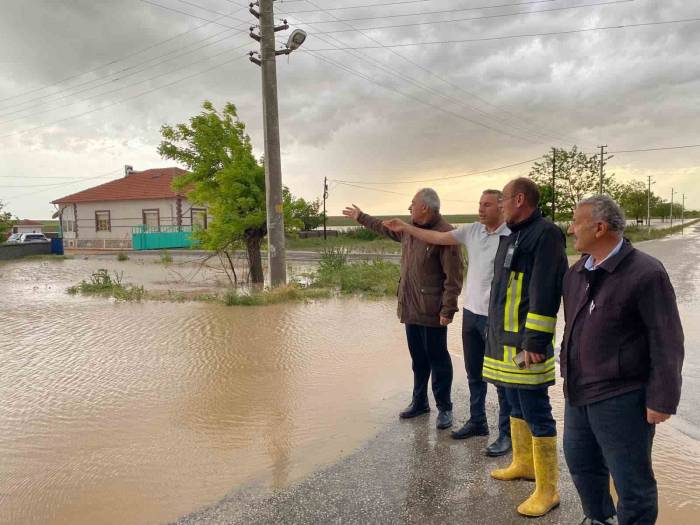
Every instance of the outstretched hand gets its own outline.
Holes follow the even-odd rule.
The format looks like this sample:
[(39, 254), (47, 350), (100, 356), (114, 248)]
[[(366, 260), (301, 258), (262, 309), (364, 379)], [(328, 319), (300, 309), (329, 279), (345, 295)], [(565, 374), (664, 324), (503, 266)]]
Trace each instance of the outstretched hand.
[(385, 220), (382, 222), (383, 226), (392, 231), (399, 233), (405, 231), (408, 224), (402, 220), (397, 218), (393, 218), (395, 219)]
[(346, 207), (342, 212), (343, 215), (357, 221), (359, 217), (362, 212), (362, 210), (355, 205), (353, 203), (352, 207)]

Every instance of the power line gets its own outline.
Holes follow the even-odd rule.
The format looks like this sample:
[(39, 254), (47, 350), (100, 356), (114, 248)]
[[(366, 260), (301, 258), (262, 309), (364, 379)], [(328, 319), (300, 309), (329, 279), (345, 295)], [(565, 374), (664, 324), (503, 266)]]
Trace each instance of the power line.
[(612, 151), (608, 153), (613, 153), (617, 154), (622, 153), (628, 153), (647, 152), (669, 150), (685, 149), (692, 148), (696, 148), (700, 147), (700, 144), (693, 144), (689, 145), (674, 146), (662, 147), (657, 147), (638, 149)]
[[(176, 55), (153, 65), (149, 65), (130, 72), (117, 78), (105, 80), (95, 85), (84, 88), (74, 92), (64, 94), (52, 100), (45, 100), (38, 104), (52, 104), (58, 101), (76, 96), (77, 95), (94, 90), (98, 88), (118, 82), (145, 71), (149, 71), (164, 64), (191, 54), (207, 47), (213, 46), (232, 38), (243, 32), (243, 30), (236, 33), (228, 35), (215, 41)], [(112, 90), (99, 93), (68, 104), (65, 104), (52, 109), (43, 110), (13, 118), (0, 120), (0, 124), (7, 123), (26, 118), (49, 111), (53, 111), (86, 101), (96, 97), (116, 92), (158, 77), (158, 75), (140, 81), (122, 86)], [(186, 68), (203, 60), (208, 60), (229, 51), (224, 49), (224, 51), (174, 69), (164, 74), (169, 74)], [(0, 118), (35, 109), (35, 105), (28, 107), (20, 108), (4, 113), (0, 113)], [(96, 82), (101, 79), (96, 79), (86, 83)], [(75, 86), (64, 91), (69, 91), (79, 86)], [(58, 92), (49, 96), (52, 97), (62, 92)], [(49, 97), (38, 97), (36, 100)], [(140, 65), (148, 64), (149, 60)], [(231, 30), (225, 30), (224, 33), (228, 33)], [(126, 68), (121, 71), (125, 71), (132, 68)], [(22, 105), (29, 101), (19, 104)]]
[(66, 77), (54, 83), (33, 89), (25, 92), (0, 99), (1, 103), (9, 100), (26, 96), (48, 88), (60, 85), (80, 77), (100, 70), (117, 63), (125, 61), (133, 57), (144, 53), (162, 45), (212, 24), (214, 22), (207, 22), (163, 40), (117, 59), (112, 60), (97, 67), (89, 70)]
[[(413, 4), (429, 2), (434, 2), (434, 0), (408, 0), (404, 1), (399, 1), (383, 3), (358, 5), (338, 7), (331, 7), (320, 9), (322, 11), (334, 11), (367, 8), (387, 7), (391, 6)], [(557, 0), (535, 0), (523, 2), (502, 4), (478, 6), (465, 8), (455, 9), (456, 10), (471, 10), (490, 9), (495, 8), (534, 4), (553, 2)], [(290, 14), (303, 13), (314, 13), (319, 12), (319, 8), (318, 9), (306, 10), (286, 11)], [(404, 16), (413, 16), (411, 14)], [(297, 0), (302, 1), (306, 2), (306, 0)]]
[[(376, 188), (366, 187), (360, 185), (347, 183), (338, 181), (334, 181), (340, 184), (348, 187), (352, 187), (372, 191), (393, 194), (408, 197), (413, 197), (413, 195), (388, 190), (384, 190)], [(453, 202), (467, 204), (473, 204), (479, 201), (469, 201), (449, 199), (443, 199), (439, 199), (443, 202)]]
[(657, 26), (671, 24), (700, 22), (700, 17), (696, 18), (692, 18), (630, 24), (627, 24), (561, 31), (538, 33), (528, 33), (513, 35), (507, 35), (469, 39), (447, 40), (416, 42), (397, 44), (389, 44), (382, 46), (363, 46), (339, 48), (317, 48), (312, 51), (343, 51), (351, 49), (355, 50), (362, 49), (380, 49), (384, 47), (396, 48), (399, 47), (410, 47), (428, 45), (435, 45), (457, 43), (467, 43), (503, 40), (521, 38), (565, 35), (583, 33), (595, 31), (623, 29), (641, 27)]
[[(480, 16), (476, 17), (467, 17), (451, 19), (435, 20), (423, 21), (407, 23), (357, 28), (364, 30), (378, 30), (411, 27), (428, 25), (452, 23), (490, 19), (504, 18), (516, 16), (555, 12), (573, 10), (584, 8), (606, 6), (629, 3), (637, 0), (612, 0), (606, 2), (594, 3), (552, 8), (530, 11), (523, 11)], [(320, 34), (335, 33), (339, 33), (351, 31), (352, 30), (338, 30), (321, 32)], [(335, 21), (314, 22), (320, 24), (331, 23)], [(361, 19), (345, 19), (349, 21)], [(339, 19), (338, 22), (343, 21)]]
[[(129, 88), (158, 78), (165, 75), (181, 71), (193, 65), (201, 63), (204, 60), (209, 60), (243, 47), (249, 42), (247, 40), (243, 45), (239, 45), (229, 49), (225, 49), (204, 59), (199, 59), (189, 63), (183, 67), (179, 67), (165, 73), (158, 74), (117, 88), (86, 97), (80, 100), (49, 109), (23, 115), (9, 119), (0, 120), (0, 124), (8, 123), (38, 115), (43, 114), (48, 111), (54, 111), (85, 102), (92, 99), (124, 90)], [(202, 48), (217, 44), (230, 38), (238, 36), (234, 34), (219, 40), (173, 57), (158, 64), (153, 67), (157, 67), (162, 64), (166, 63), (197, 51)], [(81, 93), (95, 89), (115, 82), (115, 80), (109, 80), (100, 84), (83, 89), (76, 92), (65, 95), (48, 103), (52, 103), (62, 99), (70, 98)], [(151, 67), (146, 67), (132, 72), (118, 79), (121, 80), (145, 71), (151, 69)], [(8, 115), (33, 109), (34, 108), (23, 108), (0, 116), (4, 117)]]
[(202, 75), (202, 74), (221, 67), (240, 59), (248, 56), (247, 53), (202, 70), (198, 71), (191, 75), (186, 76), (169, 83), (154, 88), (114, 102), (100, 107), (61, 119), (22, 130), (17, 131), (2, 135), (0, 135), (0, 139), (15, 135), (18, 135), (44, 128), (96, 112), (151, 93), (189, 79)]
[[(150, 0), (139, 0), (142, 2), (162, 9), (174, 12), (185, 15), (189, 17), (204, 21), (218, 25), (224, 27), (231, 29), (235, 29), (235, 27), (224, 24), (216, 20), (207, 19), (191, 13), (167, 6), (153, 2)], [(240, 19), (233, 17), (227, 16), (227, 18), (243, 23), (244, 21)]]
[(333, 179), (328, 179), (340, 183), (347, 183), (374, 184), (378, 185), (389, 184), (411, 184), (427, 182), (431, 182), (457, 179), (489, 173), (509, 168), (515, 167), (534, 162), (541, 159), (541, 156), (535, 158), (489, 169), (458, 175), (426, 179), (421, 179), (402, 181), (389, 181), (385, 182), (369, 181), (349, 181)]
[[(86, 178), (78, 179), (71, 181), (61, 183), (61, 185), (70, 185), (75, 184), (89, 180), (93, 180), (98, 178), (102, 178), (119, 172), (121, 170), (111, 170), (111, 171), (95, 176)], [(10, 202), (14, 199), (16, 199), (27, 196), (35, 195), (40, 193), (44, 193), (45, 189), (49, 189), (47, 184), (47, 188), (41, 190), (29, 192), (12, 196), (11, 195), (10, 200), (3, 202)], [(55, 187), (55, 185), (51, 185), (51, 187)]]
[[(465, 89), (450, 82), (431, 70), (425, 67), (395, 50), (387, 47), (380, 41), (365, 33), (361, 29), (356, 29), (349, 23), (344, 22), (342, 23), (366, 38), (378, 44), (399, 58), (413, 66), (416, 67), (451, 87), (456, 89), (496, 109), (511, 115), (515, 120), (526, 123), (524, 128), (521, 124), (514, 124), (512, 119), (502, 119), (477, 108), (466, 106), (475, 111), (489, 118), (496, 118), (505, 123), (511, 120), (510, 125), (528, 133), (537, 135), (549, 141), (561, 142), (562, 134), (552, 134), (545, 130), (541, 131), (537, 128), (529, 125), (526, 120), (514, 113), (499, 108), (475, 94), (470, 92)], [(319, 7), (309, 0), (304, 0), (311, 5)], [(302, 22), (312, 27), (315, 24)], [(450, 96), (439, 93), (442, 97), (448, 97)], [(332, 37), (337, 41), (342, 43), (338, 38)], [(460, 99), (459, 104), (466, 105)], [(332, 16), (336, 16), (330, 13), (326, 13)]]

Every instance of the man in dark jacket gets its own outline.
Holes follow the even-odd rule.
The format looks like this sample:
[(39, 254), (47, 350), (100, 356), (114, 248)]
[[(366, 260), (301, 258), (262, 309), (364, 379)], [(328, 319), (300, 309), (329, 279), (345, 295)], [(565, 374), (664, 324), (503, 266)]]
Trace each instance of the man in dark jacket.
[(609, 478), (611, 474), (618, 496), (617, 516), (620, 525), (645, 525), (655, 523), (657, 515), (657, 490), (652, 468), (651, 453), (655, 425), (666, 420), (676, 411), (681, 391), (681, 372), (684, 353), (683, 334), (673, 289), (663, 265), (654, 258), (635, 249), (623, 236), (625, 223), (623, 210), (608, 196), (595, 196), (578, 203), (570, 231), (576, 237), (575, 248), (585, 255), (567, 272), (564, 283), (564, 303), (566, 324), (561, 353), (561, 372), (564, 379), (565, 409), (564, 449), (568, 466), (580, 497), (585, 515), (584, 523), (614, 523), (615, 510), (609, 488)]
[[(429, 412), (427, 385), (432, 374), (432, 390), (439, 413), (436, 424), (439, 429), (449, 428), (452, 424), (451, 386), (453, 375), (452, 363), (447, 348), (447, 328), (457, 310), (457, 300), (462, 287), (464, 265), (460, 250), (455, 246), (437, 246), (426, 243), (410, 235), (391, 231), (382, 224), (382, 220), (369, 216), (354, 205), (343, 210), (344, 215), (352, 218), (368, 229), (402, 243), (401, 274), (398, 293), (398, 317), (405, 327), (412, 364), (414, 383), (412, 402), (399, 416), (405, 419), (415, 417)], [(440, 201), (436, 191), (425, 187), (415, 195), (409, 208), (413, 225), (442, 232), (454, 229), (440, 216)]]
[(511, 410), (512, 463), (507, 468), (494, 470), (490, 475), (499, 480), (535, 479), (536, 485), (534, 493), (516, 509), (524, 516), (542, 516), (559, 504), (556, 426), (552, 414), (547, 388), (555, 382), (553, 341), (557, 313), (560, 307), (562, 280), (567, 268), (564, 234), (557, 226), (543, 218), (538, 210), (539, 194), (537, 185), (529, 178), (517, 178), (507, 184), (503, 191), (503, 210), (511, 236), (501, 238), (494, 262), (494, 274), (490, 296), (486, 354), (484, 360), (483, 377), (487, 381), (504, 388)]

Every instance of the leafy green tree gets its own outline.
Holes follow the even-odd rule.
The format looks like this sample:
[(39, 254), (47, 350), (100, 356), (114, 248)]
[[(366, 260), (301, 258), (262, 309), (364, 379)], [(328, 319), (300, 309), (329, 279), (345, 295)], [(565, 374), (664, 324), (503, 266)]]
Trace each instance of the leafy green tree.
[[(647, 200), (648, 188), (642, 181), (632, 181), (627, 183), (621, 184), (617, 187), (615, 192), (612, 196), (620, 205), (628, 218), (634, 218), (639, 221), (647, 216)], [(659, 199), (654, 194), (651, 199)]]
[[(164, 125), (161, 129), (162, 141), (158, 149), (161, 156), (175, 161), (187, 167), (189, 173), (176, 179), (174, 185), (177, 190), (187, 192), (187, 198), (196, 204), (207, 206), (212, 219), (206, 230), (197, 233), (203, 247), (225, 253), (231, 262), (231, 252), (242, 245), (246, 248), (251, 280), (256, 285), (264, 282), (260, 247), (267, 233), (264, 165), (254, 157), (250, 138), (245, 131), (245, 125), (238, 117), (236, 107), (228, 102), (219, 113), (210, 102), (205, 100), (200, 114), (190, 118), (188, 124)], [(290, 214), (291, 194), (285, 201), (285, 226), (290, 230), (300, 225)]]
[(322, 224), (324, 217), (323, 212), (320, 212), (321, 202), (318, 198), (313, 201), (307, 201), (302, 198), (291, 198), (291, 216), (301, 222), (303, 230), (313, 230)]
[(3, 211), (5, 204), (0, 200), (0, 242), (4, 242), (7, 236), (11, 229), (13, 222), (11, 212)]
[[(564, 217), (570, 219), (577, 202), (586, 197), (599, 192), (599, 162), (596, 155), (590, 155), (578, 150), (577, 146), (573, 146), (571, 150), (555, 149), (555, 153), (551, 151), (544, 155), (543, 160), (534, 164), (529, 175), (539, 185), (541, 193), (546, 193), (541, 199), (543, 213), (551, 215), (552, 166), (554, 161), (556, 170), (555, 179), (556, 194), (555, 199), (556, 212), (557, 218)], [(614, 174), (604, 174), (604, 190), (609, 193), (613, 193), (617, 187), (614, 181)]]

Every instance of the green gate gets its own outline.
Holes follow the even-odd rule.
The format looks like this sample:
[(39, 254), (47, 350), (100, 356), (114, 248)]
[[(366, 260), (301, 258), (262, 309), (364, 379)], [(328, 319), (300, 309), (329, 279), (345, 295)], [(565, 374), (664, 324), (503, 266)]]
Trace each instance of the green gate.
[(132, 246), (134, 250), (150, 250), (180, 248), (190, 248), (197, 245), (199, 241), (192, 238), (192, 226), (161, 226), (157, 227), (142, 225), (132, 227)]

